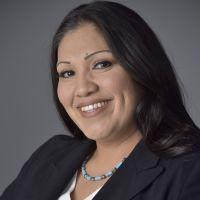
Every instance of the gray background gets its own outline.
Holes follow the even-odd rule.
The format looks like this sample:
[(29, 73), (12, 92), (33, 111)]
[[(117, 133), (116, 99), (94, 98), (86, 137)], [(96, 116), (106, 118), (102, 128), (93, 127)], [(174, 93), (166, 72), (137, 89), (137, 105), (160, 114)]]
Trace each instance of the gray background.
[[(54, 0), (20, 0), (16, 1), (12, 0), (0, 0), (0, 89), (1, 93), (0, 102), (0, 163), (0, 194), (5, 188), (17, 175), (23, 164), (29, 157), (34, 150), (52, 136), (58, 134), (69, 134), (60, 121), (52, 100), (51, 81), (50, 77), (49, 64), (50, 43), (53, 35), (58, 25), (67, 12), (75, 6), (90, 1)], [(125, 1), (117, 1), (129, 6), (139, 13), (150, 25), (156, 32), (163, 44), (184, 86), (187, 109), (198, 126), (200, 125), (200, 106), (199, 102), (200, 92), (200, 81), (199, 77), (200, 73), (199, 59), (200, 55), (200, 41), (199, 37), (200, 33), (200, 1), (196, 0), (129, 0)]]

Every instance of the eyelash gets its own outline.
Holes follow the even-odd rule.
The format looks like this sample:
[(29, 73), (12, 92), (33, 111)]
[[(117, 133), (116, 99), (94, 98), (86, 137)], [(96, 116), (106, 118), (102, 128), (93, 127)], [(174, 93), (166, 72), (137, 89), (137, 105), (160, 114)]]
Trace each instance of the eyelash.
[[(93, 69), (103, 69), (111, 66), (113, 64), (109, 61), (105, 61), (107, 60), (95, 63), (94, 67), (92, 68)], [(72, 73), (74, 74), (72, 76), (76, 73), (72, 70), (64, 70), (62, 71), (59, 73), (58, 72), (58, 77), (64, 78), (68, 78), (71, 76), (68, 74), (68, 77), (65, 76), (66, 73)], [(102, 67), (98, 68), (99, 67), (95, 67), (96, 66), (100, 64), (103, 65), (101, 64), (105, 64), (106, 62), (107, 66), (105, 67), (106, 66)]]

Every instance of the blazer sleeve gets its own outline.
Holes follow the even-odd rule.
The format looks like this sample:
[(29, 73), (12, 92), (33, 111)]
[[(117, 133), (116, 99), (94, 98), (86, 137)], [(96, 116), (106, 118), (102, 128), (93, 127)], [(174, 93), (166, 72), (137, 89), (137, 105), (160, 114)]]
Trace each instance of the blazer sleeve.
[(200, 160), (199, 156), (200, 154), (198, 154), (198, 158), (197, 156), (194, 161), (190, 163), (190, 168), (186, 179), (185, 180), (183, 187), (179, 196), (179, 200), (200, 200)]
[(37, 160), (42, 160), (46, 158), (58, 149), (64, 145), (69, 144), (73, 139), (73, 137), (65, 135), (56, 135), (51, 138), (46, 142), (39, 147), (30, 157), (21, 168), (20, 172), (13, 182), (6, 188), (0, 197), (0, 200), (7, 200), (16, 199), (17, 193), (19, 191), (20, 187), (21, 183), (22, 184), (25, 177), (32, 165), (33, 165), (39, 161)]

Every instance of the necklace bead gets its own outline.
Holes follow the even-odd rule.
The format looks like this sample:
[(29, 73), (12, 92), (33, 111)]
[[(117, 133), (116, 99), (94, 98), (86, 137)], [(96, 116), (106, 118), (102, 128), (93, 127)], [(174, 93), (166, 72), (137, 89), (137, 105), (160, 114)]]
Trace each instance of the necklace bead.
[(104, 179), (113, 175), (121, 165), (127, 157), (124, 157), (122, 161), (117, 164), (116, 165), (112, 170), (102, 175), (98, 176), (91, 176), (87, 173), (86, 168), (86, 164), (89, 159), (92, 156), (90, 155), (89, 154), (83, 162), (81, 167), (81, 171), (83, 176), (86, 180), (96, 181)]

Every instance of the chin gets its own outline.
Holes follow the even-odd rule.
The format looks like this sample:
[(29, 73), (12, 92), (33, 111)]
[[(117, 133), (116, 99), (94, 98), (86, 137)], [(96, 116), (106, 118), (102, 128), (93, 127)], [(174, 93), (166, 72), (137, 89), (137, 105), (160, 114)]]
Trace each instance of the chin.
[(85, 134), (86, 137), (92, 140), (96, 140), (94, 141), (99, 140), (101, 140), (105, 138), (106, 136), (104, 132), (104, 134), (102, 133), (94, 133), (96, 134), (92, 133), (90, 134)]

